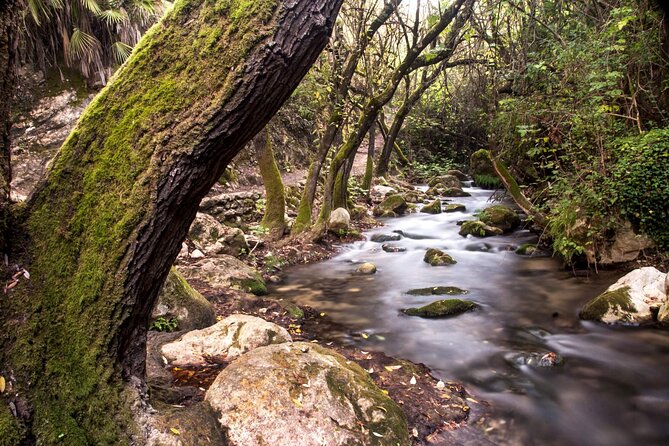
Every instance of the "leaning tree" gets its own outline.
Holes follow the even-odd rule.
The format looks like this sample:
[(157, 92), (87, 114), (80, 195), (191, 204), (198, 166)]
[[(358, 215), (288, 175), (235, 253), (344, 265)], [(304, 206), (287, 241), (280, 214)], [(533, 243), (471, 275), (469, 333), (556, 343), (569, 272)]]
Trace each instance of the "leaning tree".
[(342, 0), (178, 0), (171, 11), (146, 34), (126, 63), (89, 106), (51, 164), (47, 174), (30, 199), (10, 212), (9, 289), (2, 297), (0, 368), (8, 383), (0, 405), (0, 443), (36, 442), (42, 444), (122, 444), (134, 441), (130, 407), (142, 385), (145, 367), (147, 323), (154, 301), (203, 198), (230, 161), (265, 124), (292, 92), (326, 43)]

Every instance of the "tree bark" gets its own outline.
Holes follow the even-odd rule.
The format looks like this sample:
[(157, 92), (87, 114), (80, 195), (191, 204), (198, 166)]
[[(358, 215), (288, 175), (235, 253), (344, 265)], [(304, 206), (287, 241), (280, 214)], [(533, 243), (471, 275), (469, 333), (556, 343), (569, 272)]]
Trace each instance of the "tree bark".
[(260, 170), (264, 185), (266, 202), (264, 216), (260, 224), (269, 231), (269, 236), (276, 241), (282, 237), (286, 228), (285, 213), (285, 194), (284, 187), (280, 172), (276, 162), (269, 133), (267, 126), (254, 140)]
[(367, 157), (366, 168), (362, 185), (363, 189), (369, 191), (371, 189), (374, 166), (375, 151), (376, 141), (376, 127), (373, 123), (369, 130), (368, 135), (368, 150)]
[[(28, 202), (24, 212), (24, 238), (16, 240), (16, 247), (28, 247), (12, 260), (30, 272), (30, 280), (24, 279), (12, 290), (2, 352), (2, 365), (12, 369), (11, 395), (15, 407), (27, 407), (25, 424), (40, 444), (121, 444), (138, 441), (129, 409), (135, 394), (128, 382), (141, 382), (144, 376), (148, 319), (157, 295), (193, 219), (201, 200), (232, 159), (266, 123), (292, 92), (325, 45), (342, 0), (277, 0), (211, 2), (206, 0), (178, 0), (165, 18), (148, 32), (106, 88), (92, 101), (57, 155), (47, 175)], [(0, 413), (0, 438), (14, 425), (4, 404)]]

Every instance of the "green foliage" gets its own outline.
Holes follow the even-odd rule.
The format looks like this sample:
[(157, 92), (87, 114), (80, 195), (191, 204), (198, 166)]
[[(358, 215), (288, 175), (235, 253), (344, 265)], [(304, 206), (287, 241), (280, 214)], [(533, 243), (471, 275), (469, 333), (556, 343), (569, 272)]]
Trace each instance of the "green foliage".
[(449, 159), (432, 158), (425, 162), (413, 162), (407, 167), (408, 173), (408, 177), (415, 181), (421, 181), (425, 182), (434, 177), (447, 175), (449, 170), (455, 169), (455, 167), (452, 161)]
[(496, 189), (503, 187), (498, 177), (484, 174), (474, 175), (473, 177), (475, 185), (484, 189), (491, 189), (489, 190)]
[(159, 317), (150, 325), (149, 329), (154, 331), (163, 332), (173, 332), (178, 330), (179, 324), (177, 318), (171, 318)]

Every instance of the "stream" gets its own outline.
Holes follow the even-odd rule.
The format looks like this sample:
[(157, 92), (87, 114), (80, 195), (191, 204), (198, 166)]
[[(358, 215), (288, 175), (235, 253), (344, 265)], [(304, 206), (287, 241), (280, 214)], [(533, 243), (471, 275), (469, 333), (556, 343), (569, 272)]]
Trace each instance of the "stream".
[[(426, 364), (439, 379), (462, 381), (476, 399), (491, 402), (493, 422), (485, 425), (490, 444), (527, 445), (669, 445), (669, 331), (646, 328), (613, 328), (578, 320), (579, 308), (619, 278), (620, 272), (601, 272), (590, 277), (575, 277), (549, 256), (526, 257), (515, 254), (511, 248), (537, 239), (524, 229), (508, 235), (480, 239), (460, 237), (457, 222), (490, 205), (491, 192), (467, 186), (472, 196), (448, 200), (466, 205), (466, 212), (431, 215), (418, 213), (383, 221), (386, 225), (365, 233), (367, 240), (344, 246), (338, 256), (321, 263), (294, 267), (286, 271), (284, 283), (271, 290), (274, 296), (314, 307), (347, 328), (346, 332), (329, 334), (366, 350), (383, 350), (386, 354)], [(456, 286), (471, 291), (465, 298), (480, 304), (479, 310), (446, 319), (425, 319), (399, 314), (401, 308), (420, 306), (444, 297), (407, 295), (408, 289), (441, 286)], [(562, 366), (534, 367), (519, 364), (517, 357), (522, 354), (553, 351), (565, 358)], [(377, 233), (390, 234), (397, 229), (411, 235), (391, 244), (407, 248), (406, 252), (388, 253), (368, 238)], [(451, 266), (432, 267), (422, 261), (426, 248), (439, 248), (451, 254), (459, 263)], [(373, 262), (379, 270), (374, 276), (354, 275), (355, 263)], [(484, 444), (459, 437), (456, 429), (453, 439), (462, 444)]]

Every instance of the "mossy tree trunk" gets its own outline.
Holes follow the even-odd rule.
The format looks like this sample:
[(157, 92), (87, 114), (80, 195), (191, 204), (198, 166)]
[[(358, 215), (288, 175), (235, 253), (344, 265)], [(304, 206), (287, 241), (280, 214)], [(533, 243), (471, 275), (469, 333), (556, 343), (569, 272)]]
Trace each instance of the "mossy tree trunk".
[(6, 236), (8, 215), (11, 175), (10, 152), (11, 104), (16, 79), (15, 72), (15, 67), (17, 48), (17, 33), (20, 8), (17, 0), (5, 0), (0, 5), (0, 253), (6, 253)]
[[(22, 234), (15, 237), (12, 261), (30, 271), (11, 292), (0, 315), (2, 325), (0, 363), (13, 377), (0, 405), (0, 439), (19, 432), (41, 444), (111, 444), (142, 443), (142, 438), (131, 417), (130, 407), (142, 385), (145, 368), (147, 325), (152, 307), (202, 199), (229, 162), (264, 125), (289, 96), (327, 42), (342, 0), (231, 0), (216, 2), (205, 0), (179, 0), (160, 23), (151, 28), (105, 89), (91, 102), (52, 163), (48, 173), (22, 211)], [(10, 403), (20, 417), (16, 419), (8, 408)]]
[(286, 228), (285, 213), (285, 192), (283, 183), (279, 169), (275, 158), (269, 133), (269, 128), (265, 127), (264, 131), (259, 134), (254, 140), (261, 175), (264, 183), (266, 203), (265, 210), (261, 225), (268, 230), (271, 238), (276, 240), (282, 237)]
[(372, 185), (372, 180), (374, 168), (375, 149), (376, 143), (376, 127), (373, 123), (369, 130), (368, 135), (368, 150), (367, 155), (366, 168), (362, 184), (362, 189), (369, 191)]

